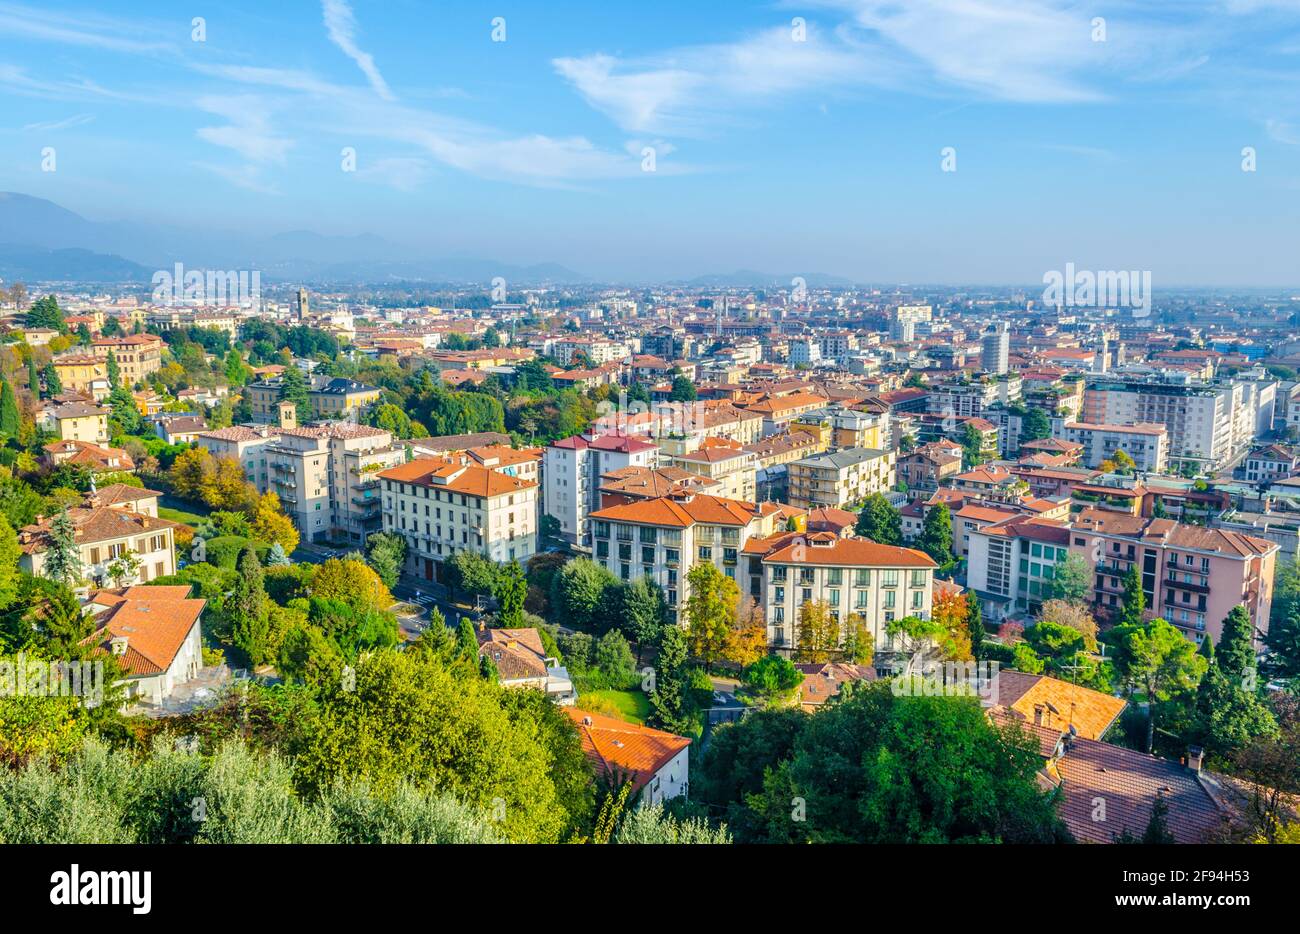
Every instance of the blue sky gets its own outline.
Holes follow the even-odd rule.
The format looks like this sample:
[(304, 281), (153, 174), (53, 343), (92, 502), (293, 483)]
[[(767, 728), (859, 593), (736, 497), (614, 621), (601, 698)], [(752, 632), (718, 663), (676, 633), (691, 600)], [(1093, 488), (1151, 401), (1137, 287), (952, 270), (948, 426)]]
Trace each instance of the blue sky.
[[(1300, 279), (1300, 0), (1195, 0), (1079, 3), (1050, 0), (824, 0), (797, 3), (687, 2), (371, 2), (14, 4), (0, 0), (0, 188), (41, 196), (97, 220), (132, 219), (266, 234), (299, 228), (334, 234), (374, 233), (429, 252), (523, 263), (557, 261), (590, 275), (641, 280), (750, 268), (774, 273), (827, 272), (880, 282), (1035, 283), (1050, 269), (1149, 269), (1161, 285), (1296, 285)], [(943, 147), (956, 149), (956, 172), (941, 171)], [(45, 146), (57, 152), (57, 171), (40, 171)], [(206, 41), (191, 41), (193, 15), (205, 19)], [(1257, 172), (1243, 172), (1241, 150), (1256, 150)], [(341, 170), (343, 147), (356, 150), (356, 172)], [(492, 42), (493, 18), (504, 17), (506, 42)], [(646, 146), (655, 149), (655, 172), (642, 171)], [(1105, 41), (1094, 41), (1096, 16), (1105, 19)]]

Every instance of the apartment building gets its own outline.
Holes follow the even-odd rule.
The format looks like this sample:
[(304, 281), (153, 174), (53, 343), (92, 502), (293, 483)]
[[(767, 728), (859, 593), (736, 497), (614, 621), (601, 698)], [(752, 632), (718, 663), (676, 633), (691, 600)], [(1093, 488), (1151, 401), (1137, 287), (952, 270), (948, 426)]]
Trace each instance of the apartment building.
[(52, 359), (51, 364), (58, 378), (63, 391), (81, 393), (96, 402), (103, 401), (109, 394), (111, 390), (107, 374), (107, 361), (92, 354), (68, 354)]
[(1083, 446), (1081, 461), (1086, 468), (1097, 468), (1105, 461), (1112, 460), (1118, 451), (1123, 451), (1135, 461), (1136, 469), (1147, 472), (1160, 473), (1167, 469), (1169, 461), (1169, 434), (1164, 424), (1096, 424), (1080, 422), (1066, 422), (1061, 425), (1059, 438)]
[(545, 514), (554, 518), (559, 524), (561, 537), (572, 545), (586, 548), (589, 544), (588, 514), (600, 507), (599, 490), (601, 479), (605, 474), (627, 467), (657, 467), (659, 463), (659, 447), (649, 441), (617, 432), (579, 435), (554, 442), (546, 448), (543, 457), (543, 474), (545, 478), (544, 501)]
[(762, 417), (762, 437), (783, 432), (789, 429), (791, 423), (806, 413), (825, 407), (829, 400), (821, 394), (807, 391), (794, 391), (770, 395), (744, 407), (751, 413)]
[(148, 333), (96, 339), (91, 342), (92, 355), (106, 361), (111, 352), (116, 362), (123, 381), (132, 386), (143, 382), (148, 376), (161, 368), (162, 338)]
[(1077, 515), (1071, 525), (1071, 550), (1085, 558), (1095, 570), (1093, 602), (1101, 613), (1114, 614), (1122, 603), (1124, 577), (1135, 565), (1140, 572), (1149, 617), (1162, 617), (1180, 629), (1190, 639), (1198, 643), (1207, 637), (1218, 643), (1224, 617), (1236, 606), (1244, 605), (1252, 616), (1259, 648), (1267, 632), (1278, 544), (1261, 538), (1226, 529), (1187, 525), (1171, 520), (1145, 517), (1089, 508)]
[(378, 401), (381, 394), (381, 389), (353, 380), (340, 377), (314, 377), (308, 394), (314, 413), (321, 418), (339, 418), (360, 410)]
[(1057, 565), (1066, 559), (1070, 550), (1070, 528), (1064, 521), (1021, 514), (969, 531), (967, 578), (969, 589), (977, 595), (984, 619), (997, 622), (1010, 617), (1036, 614), (1044, 600), (1052, 598)]
[(1172, 468), (1188, 467), (1199, 470), (1216, 470), (1228, 465), (1248, 447), (1253, 437), (1254, 416), (1244, 410), (1234, 415), (1234, 410), (1246, 403), (1242, 386), (1101, 377), (1088, 380), (1084, 394), (1083, 423), (1099, 425), (1164, 425), (1168, 434), (1168, 457)]
[(1272, 444), (1250, 451), (1239, 471), (1241, 478), (1253, 483), (1270, 483), (1289, 478), (1300, 469), (1300, 453), (1280, 444)]
[(729, 577), (738, 579), (741, 552), (748, 540), (768, 533), (763, 519), (772, 507), (687, 491), (656, 499), (630, 502), (596, 510), (590, 514), (594, 559), (623, 581), (648, 576), (662, 589), (675, 619), (681, 623), (681, 612), (690, 596), (686, 574), (696, 564), (709, 561)]
[(341, 423), (310, 427), (280, 428), (260, 450), (267, 462), (268, 485), (259, 489), (276, 491), (284, 509), (306, 541), (328, 540), (362, 544), (369, 535), (382, 529), (378, 474), (405, 461), (404, 449), (394, 445), (391, 433), (382, 429)]
[(56, 433), (61, 440), (87, 442), (98, 445), (105, 445), (108, 441), (108, 409), (96, 404), (80, 402), (68, 402), (63, 404), (48, 405), (38, 413), (37, 424)]
[(869, 494), (890, 491), (896, 483), (895, 450), (850, 448), (820, 454), (794, 461), (788, 465), (789, 503), (797, 508), (808, 510), (824, 507), (847, 508), (860, 504)]
[(924, 491), (933, 491), (950, 478), (960, 473), (962, 465), (962, 450), (960, 446), (950, 442), (931, 442), (919, 446), (909, 453), (898, 455), (896, 463), (897, 479), (906, 485), (909, 490)]
[(278, 438), (278, 428), (268, 425), (248, 426), (240, 425), (225, 428), (199, 432), (194, 440), (197, 444), (211, 453), (213, 457), (235, 460), (243, 467), (246, 478), (262, 493), (270, 489), (271, 479), (269, 460), (265, 448)]
[(416, 459), (376, 473), (382, 494), (383, 530), (402, 534), (408, 542), (407, 571), (428, 580), (445, 581), (446, 563), (457, 551), (471, 549), (499, 562), (525, 561), (537, 551), (537, 484), (475, 464), (461, 456)]
[(766, 552), (767, 542), (754, 542), (746, 556), (752, 594), (756, 583), (761, 582), (761, 600), (768, 629), (768, 644), (781, 651), (798, 649), (798, 617), (801, 606), (812, 601), (826, 602), (835, 618), (846, 626), (851, 615), (860, 617), (875, 640), (877, 658), (884, 663), (898, 648), (886, 630), (887, 623), (910, 615), (928, 619), (932, 609), (934, 560), (916, 550), (823, 533), (806, 536), (797, 535), (777, 536), (779, 546)]
[(1022, 380), (1018, 374), (1005, 374), (996, 378), (988, 378), (966, 382), (952, 382), (929, 387), (927, 403), (929, 412), (947, 417), (967, 417), (984, 415), (985, 410), (996, 405), (1009, 406), (1022, 399)]
[(757, 458), (752, 452), (734, 443), (721, 442), (707, 443), (693, 452), (665, 459), (665, 464), (717, 482), (718, 486), (710, 488), (710, 492), (722, 497), (753, 502), (757, 497)]
[[(67, 511), (74, 528), (84, 579), (99, 588), (113, 582), (111, 566), (129, 552), (138, 563), (137, 571), (122, 580), (123, 585), (141, 583), (175, 573), (174, 530), (176, 524), (157, 517), (157, 498), (160, 492), (115, 485), (85, 496), (82, 504)], [(38, 516), (36, 522), (19, 530), (19, 569), (35, 576), (43, 575), (54, 516)]]

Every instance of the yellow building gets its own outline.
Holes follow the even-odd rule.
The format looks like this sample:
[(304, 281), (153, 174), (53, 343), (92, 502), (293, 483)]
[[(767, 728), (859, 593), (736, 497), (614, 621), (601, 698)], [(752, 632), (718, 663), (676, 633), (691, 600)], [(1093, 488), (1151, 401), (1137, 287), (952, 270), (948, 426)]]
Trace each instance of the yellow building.
[(92, 351), (97, 358), (107, 360), (109, 353), (113, 354), (124, 382), (129, 385), (140, 383), (148, 376), (161, 368), (162, 338), (151, 334), (139, 334), (117, 337), (95, 339), (92, 343)]
[(61, 356), (52, 360), (52, 365), (64, 391), (71, 391), (91, 396), (96, 401), (100, 401), (107, 397), (111, 389), (108, 381), (106, 360), (92, 355), (77, 354)]
[(346, 378), (337, 377), (325, 379), (309, 390), (309, 396), (314, 412), (321, 417), (332, 417), (363, 408), (378, 401), (381, 394), (381, 389)]
[(43, 409), (38, 421), (44, 427), (56, 432), (62, 441), (81, 441), (102, 445), (109, 441), (107, 420), (108, 409), (90, 403), (72, 402)]

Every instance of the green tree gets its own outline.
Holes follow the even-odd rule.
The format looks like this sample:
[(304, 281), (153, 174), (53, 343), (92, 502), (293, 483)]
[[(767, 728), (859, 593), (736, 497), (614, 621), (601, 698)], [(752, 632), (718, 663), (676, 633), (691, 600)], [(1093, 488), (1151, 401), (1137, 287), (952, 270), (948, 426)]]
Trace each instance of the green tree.
[(303, 423), (312, 417), (312, 412), (308, 387), (306, 378), (301, 369), (294, 365), (286, 368), (281, 375), (281, 397), (283, 401), (292, 402), (295, 406), (296, 418)]
[(657, 644), (668, 621), (668, 608), (662, 591), (650, 576), (639, 576), (622, 587), (623, 630), (637, 645), (636, 664), (640, 664), (643, 646)]
[(577, 629), (590, 630), (596, 627), (605, 592), (608, 588), (617, 586), (617, 580), (605, 567), (585, 558), (577, 558), (567, 563), (555, 573), (552, 583), (552, 604), (560, 618), (569, 626)]
[(1120, 652), (1115, 656), (1118, 673), (1125, 682), (1143, 691), (1148, 705), (1146, 751), (1152, 752), (1156, 722), (1160, 704), (1178, 696), (1186, 696), (1196, 688), (1209, 663), (1197, 653), (1196, 648), (1174, 627), (1163, 619), (1157, 618), (1141, 625), (1128, 625), (1114, 629), (1111, 635), (1119, 641)]
[(20, 433), (21, 422), (15, 394), (8, 380), (0, 375), (0, 436), (9, 439), (16, 439)]
[(1256, 654), (1253, 643), (1254, 635), (1254, 627), (1247, 609), (1242, 605), (1235, 605), (1223, 620), (1220, 638), (1215, 651), (1215, 662), (1218, 668), (1232, 680), (1239, 683), (1246, 669), (1254, 669), (1256, 665)]
[(400, 578), (401, 571), (405, 563), (408, 545), (405, 537), (395, 532), (376, 532), (367, 538), (367, 562), (389, 589), (396, 586)]
[(32, 329), (44, 328), (56, 330), (61, 334), (66, 334), (68, 330), (63, 313), (54, 295), (46, 295), (33, 303), (25, 317), (25, 327)]
[(633, 679), (635, 668), (635, 661), (625, 637), (617, 630), (612, 629), (601, 637), (596, 643), (594, 657), (596, 666), (612, 685), (623, 686)]
[(1022, 443), (1051, 437), (1051, 424), (1046, 412), (1041, 408), (1036, 406), (1029, 409), (1022, 420), (1020, 438)]
[(51, 522), (43, 567), (43, 574), (51, 579), (70, 587), (76, 587), (83, 577), (83, 567), (76, 538), (76, 528), (65, 505)]
[(524, 625), (524, 604), (527, 596), (528, 586), (523, 569), (517, 561), (511, 561), (499, 570), (496, 576), (492, 593), (498, 605), (497, 619), (500, 626), (504, 628), (518, 628)]
[(679, 373), (673, 378), (669, 397), (671, 401), (688, 402), (696, 400), (697, 396), (695, 385), (688, 377)]
[(952, 545), (953, 541), (951, 513), (949, 507), (942, 502), (931, 507), (924, 518), (922, 529), (915, 545), (942, 567), (950, 564), (953, 560)]
[(57, 396), (63, 392), (63, 389), (60, 377), (53, 363), (47, 363), (42, 371), (42, 379), (45, 389), (45, 395), (49, 397)]
[(725, 575), (712, 563), (699, 563), (686, 574), (690, 592), (685, 609), (691, 652), (704, 663), (707, 670), (724, 657), (730, 632), (736, 623), (739, 590), (735, 580)]
[(118, 363), (114, 352), (109, 349), (106, 360), (106, 375), (111, 389), (117, 389), (121, 383), (121, 376), (120, 367)]
[(1199, 684), (1196, 695), (1193, 738), (1212, 760), (1223, 761), (1236, 750), (1243, 748), (1257, 737), (1272, 737), (1278, 734), (1277, 723), (1272, 714), (1253, 693), (1244, 690), (1240, 682), (1231, 677), (1216, 664), (1211, 664)]
[(1146, 599), (1138, 569), (1135, 565), (1128, 570), (1123, 580), (1123, 594), (1120, 612), (1117, 621), (1117, 627), (1141, 627), (1145, 621)]
[(668, 731), (681, 734), (690, 732), (691, 724), (688, 708), (687, 646), (682, 631), (675, 625), (665, 629), (660, 644), (652, 689), (650, 693), (651, 711), (650, 719), (653, 725)]
[(887, 545), (901, 545), (903, 540), (902, 534), (901, 515), (890, 503), (887, 497), (881, 493), (872, 493), (865, 500), (856, 522), (855, 530), (856, 536)]
[(1050, 589), (1052, 598), (1078, 603), (1086, 603), (1092, 591), (1093, 572), (1087, 561), (1081, 556), (1072, 552), (1066, 555), (1065, 559), (1056, 564), (1053, 578)]
[(225, 606), (234, 644), (246, 653), (254, 667), (260, 666), (274, 657), (270, 643), (269, 600), (265, 588), (265, 572), (251, 542), (240, 553), (237, 565), (238, 572), (232, 593)]
[(743, 670), (742, 682), (770, 703), (774, 701), (790, 697), (803, 681), (803, 675), (790, 660), (779, 656), (768, 655), (752, 663)]

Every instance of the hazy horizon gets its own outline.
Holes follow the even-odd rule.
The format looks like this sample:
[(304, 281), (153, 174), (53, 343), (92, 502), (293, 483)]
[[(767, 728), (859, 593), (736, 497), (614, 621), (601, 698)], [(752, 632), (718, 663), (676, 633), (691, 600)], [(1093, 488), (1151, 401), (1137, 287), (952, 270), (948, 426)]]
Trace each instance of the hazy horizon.
[(9, 105), (0, 129), (0, 188), (45, 199), (89, 219), (262, 237), (299, 230), (335, 237), (374, 235), (422, 256), (474, 258), (518, 265), (559, 264), (596, 281), (642, 285), (750, 270), (773, 276), (822, 274), (868, 284), (1033, 288), (1050, 269), (1150, 270), (1156, 292), (1193, 288), (1284, 289), (1297, 280), (1295, 214), (1300, 191), (1299, 4), (1290, 0), (1195, 0), (1185, 3), (1120, 3), (821, 0), (797, 4), (660, 4), (652, 9), (579, 2), (552, 13), (517, 3), (424, 5), (326, 1), (279, 9), (242, 3), (181, 14), (158, 1), (115, 5), (112, 15), (69, 4), (40, 7), (0, 2), (1, 80)]

